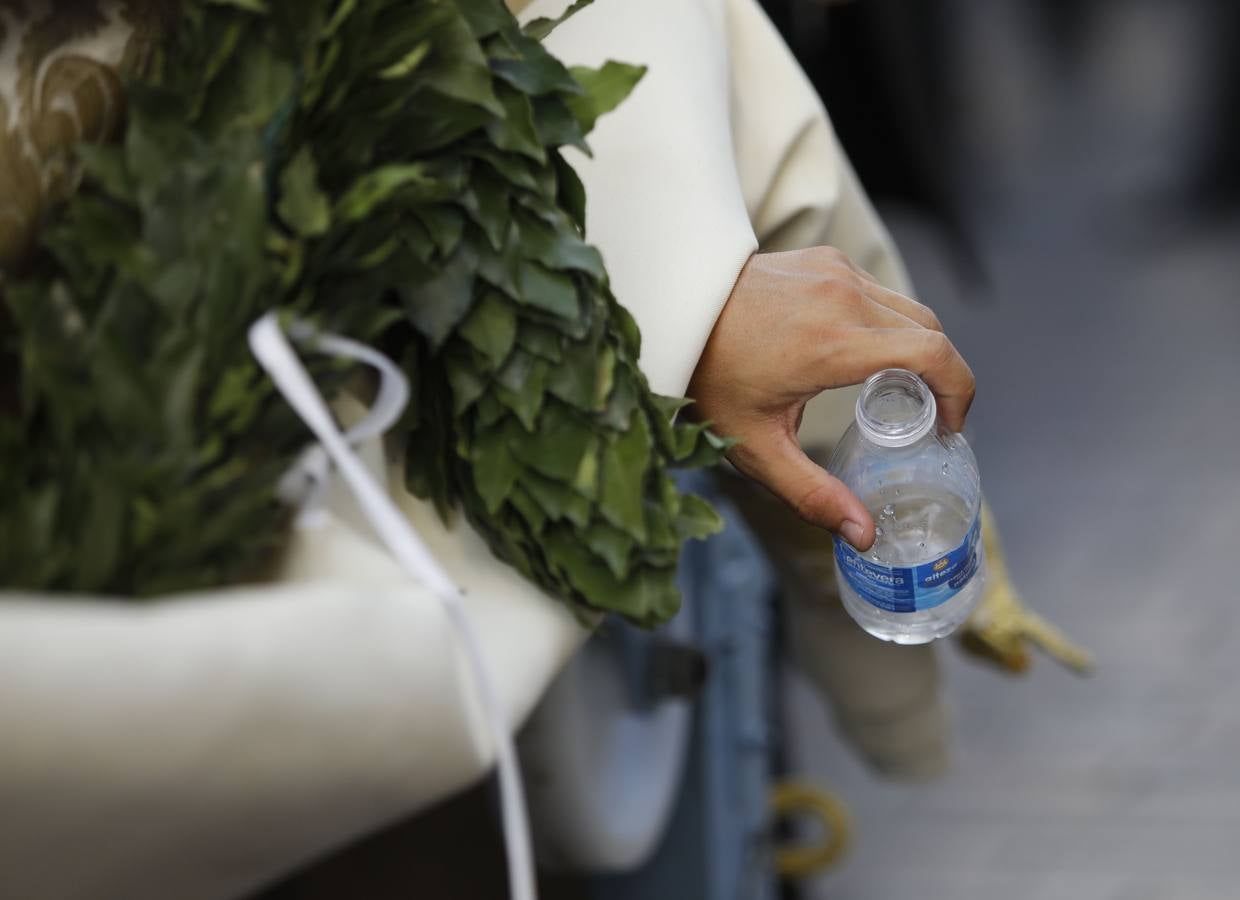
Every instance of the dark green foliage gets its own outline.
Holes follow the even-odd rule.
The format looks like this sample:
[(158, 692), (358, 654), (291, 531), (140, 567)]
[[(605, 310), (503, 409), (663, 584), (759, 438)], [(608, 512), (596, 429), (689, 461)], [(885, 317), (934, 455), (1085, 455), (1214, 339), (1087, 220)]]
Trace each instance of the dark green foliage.
[[(669, 424), (678, 402), (652, 395), (638, 367), (638, 329), (610, 292), (601, 256), (584, 241), (584, 193), (559, 147), (581, 146), (597, 117), (618, 105), (644, 70), (610, 62), (598, 71), (566, 69), (537, 42), (556, 23), (543, 20), (523, 34), (499, 0), (246, 0), (189, 2), (149, 76), (132, 87), (129, 123), (119, 146), (84, 149), (84, 187), (47, 231), (33, 269), (5, 286), (2, 371), (18, 388), (0, 414), (0, 581), (4, 586), (148, 595), (254, 576), (281, 541), (285, 518), (272, 487), (309, 437), (249, 357), (244, 331), (263, 311), (276, 306), (385, 348), (407, 367), (415, 398), (398, 431), (407, 451), (408, 486), (446, 512), (461, 507), (500, 557), (566, 600), (647, 623), (663, 621), (679, 606), (673, 579), (677, 546), (720, 527), (711, 507), (674, 489), (667, 468), (716, 461), (724, 444), (701, 427)], [(322, 363), (315, 374), (326, 391), (337, 389), (347, 373)]]

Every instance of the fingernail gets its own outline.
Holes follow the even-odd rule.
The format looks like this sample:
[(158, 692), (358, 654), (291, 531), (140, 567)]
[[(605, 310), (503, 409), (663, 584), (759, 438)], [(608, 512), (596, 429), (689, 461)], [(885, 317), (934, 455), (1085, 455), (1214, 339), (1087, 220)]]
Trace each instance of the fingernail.
[(840, 527), (840, 533), (850, 544), (859, 549), (864, 536), (864, 528), (859, 524), (850, 520), (845, 520)]

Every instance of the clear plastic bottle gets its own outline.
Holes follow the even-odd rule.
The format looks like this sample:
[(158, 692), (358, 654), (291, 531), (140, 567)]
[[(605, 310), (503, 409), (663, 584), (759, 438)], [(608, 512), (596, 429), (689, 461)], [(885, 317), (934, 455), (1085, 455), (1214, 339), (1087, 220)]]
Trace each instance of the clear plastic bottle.
[(969, 616), (982, 595), (986, 573), (980, 530), (981, 490), (976, 457), (962, 436), (948, 431), (938, 422), (935, 398), (923, 380), (910, 371), (889, 368), (868, 378), (857, 401), (855, 419), (836, 448), (827, 468), (859, 496), (875, 520), (877, 537), (874, 546), (863, 554), (837, 536), (835, 540), (835, 567), (844, 606), (861, 627), (876, 637), (902, 644), (921, 644), (949, 634)]

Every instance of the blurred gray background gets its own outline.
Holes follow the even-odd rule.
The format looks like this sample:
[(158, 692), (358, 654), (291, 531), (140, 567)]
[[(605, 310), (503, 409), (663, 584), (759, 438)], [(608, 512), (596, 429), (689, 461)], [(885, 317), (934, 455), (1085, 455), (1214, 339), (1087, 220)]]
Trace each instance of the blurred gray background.
[(922, 298), (936, 310), (979, 378), (970, 434), (1024, 599), (1097, 652), (1098, 673), (1081, 681), (1042, 658), (1025, 678), (1009, 678), (943, 648), (954, 730), (952, 774), (914, 785), (878, 781), (838, 740), (819, 701), (796, 676), (787, 675), (793, 768), (812, 773), (848, 801), (857, 820), (854, 850), (837, 869), (813, 882), (806, 896), (834, 900), (1234, 900), (1240, 896), (1240, 601), (1236, 583), (1240, 544), (1240, 218), (1236, 212), (1237, 45), (1239, 4), (1198, 0), (1084, 0), (1078, 3), (1020, 0), (863, 1), (841, 6), (772, 2), (771, 11), (819, 85), (841, 134), (905, 254)]

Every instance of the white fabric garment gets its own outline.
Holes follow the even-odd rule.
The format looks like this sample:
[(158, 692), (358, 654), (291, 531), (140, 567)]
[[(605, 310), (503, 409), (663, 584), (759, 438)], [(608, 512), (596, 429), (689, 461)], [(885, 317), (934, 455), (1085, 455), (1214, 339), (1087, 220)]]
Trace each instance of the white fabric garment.
[[(279, 582), (136, 605), (117, 601), (53, 602), (0, 593), (0, 896), (47, 899), (234, 898), (325, 851), (452, 794), (487, 771), (488, 750), (452, 633), (435, 597), (408, 580), (368, 535), (345, 498), (337, 496), (320, 525), (296, 532)], [(648, 64), (651, 70), (626, 104), (602, 120), (591, 138), (595, 159), (576, 159), (588, 193), (589, 238), (602, 248), (617, 296), (633, 312), (643, 332), (642, 366), (658, 392), (682, 394), (708, 334), (745, 260), (758, 247), (830, 241), (897, 288), (904, 284), (887, 240), (840, 152), (815, 96), (754, 0), (600, 0), (556, 31), (547, 44), (568, 63), (596, 65), (609, 58)], [(565, 609), (491, 556), (481, 539), (460, 521), (446, 529), (427, 505), (403, 492), (397, 475), (392, 490), (421, 533), (460, 583), (515, 727), (586, 633)], [(522, 17), (556, 14), (567, 0), (539, 0)]]

